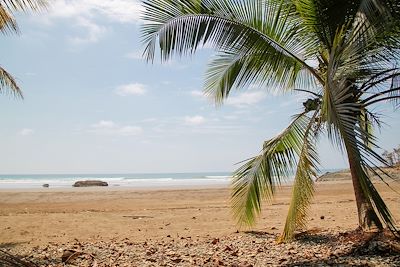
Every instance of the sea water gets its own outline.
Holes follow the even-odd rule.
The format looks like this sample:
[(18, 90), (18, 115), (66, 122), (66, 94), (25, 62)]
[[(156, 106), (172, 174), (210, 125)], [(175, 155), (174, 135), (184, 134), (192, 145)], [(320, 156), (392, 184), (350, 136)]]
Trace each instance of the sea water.
[(109, 174), (24, 174), (0, 175), (0, 189), (27, 189), (42, 188), (44, 184), (49, 184), (49, 188), (66, 188), (71, 187), (76, 181), (89, 180), (99, 180), (109, 183), (107, 184), (111, 187), (153, 188), (184, 187), (211, 186), (220, 186), (229, 185), (231, 178), (231, 173), (227, 172), (206, 172), (202, 173), (163, 173)]

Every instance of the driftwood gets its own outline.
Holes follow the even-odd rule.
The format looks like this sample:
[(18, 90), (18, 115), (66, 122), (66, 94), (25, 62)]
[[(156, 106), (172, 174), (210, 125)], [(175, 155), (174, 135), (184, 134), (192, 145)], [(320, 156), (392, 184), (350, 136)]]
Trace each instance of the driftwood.
[(71, 262), (78, 257), (82, 255), (89, 255), (92, 260), (92, 266), (97, 266), (97, 262), (92, 254), (88, 253), (78, 250), (71, 249), (67, 249), (66, 251), (65, 249), (61, 258), (63, 263), (66, 264), (70, 263)]

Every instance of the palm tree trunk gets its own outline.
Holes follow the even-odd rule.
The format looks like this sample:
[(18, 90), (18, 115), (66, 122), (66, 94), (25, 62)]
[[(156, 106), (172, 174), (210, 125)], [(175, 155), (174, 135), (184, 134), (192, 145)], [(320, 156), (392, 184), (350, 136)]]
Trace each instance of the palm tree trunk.
[(348, 158), (352, 180), (356, 201), (358, 213), (359, 225), (363, 231), (369, 231), (379, 229), (379, 230), (384, 229), (381, 222), (370, 202), (366, 197), (363, 191), (362, 186), (360, 182), (359, 176), (359, 172), (357, 170), (360, 166), (357, 160), (357, 156), (352, 153), (354, 153), (353, 149), (346, 147), (347, 149)]

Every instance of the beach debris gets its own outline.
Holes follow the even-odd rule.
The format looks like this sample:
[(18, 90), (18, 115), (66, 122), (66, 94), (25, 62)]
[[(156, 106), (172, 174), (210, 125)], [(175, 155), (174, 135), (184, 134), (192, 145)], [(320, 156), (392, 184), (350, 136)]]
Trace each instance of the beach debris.
[(227, 245), (224, 250), (224, 252), (227, 251), (232, 251), (232, 248), (228, 245)]
[[(61, 257), (61, 261), (66, 264), (70, 263), (71, 262), (75, 259), (82, 255), (90, 256), (89, 257), (89, 258), (92, 262), (92, 266), (97, 265), (97, 261), (95, 259), (94, 255), (91, 254), (80, 250), (70, 249), (65, 249)], [(81, 245), (83, 244), (79, 243), (78, 247), (83, 246)], [(77, 247), (76, 244), (75, 247)]]
[(61, 258), (63, 263), (68, 263), (72, 261), (74, 259), (80, 255), (81, 255), (81, 252), (79, 251), (74, 250), (70, 249), (66, 249), (68, 250), (64, 250), (64, 251)]
[(78, 181), (73, 184), (73, 187), (83, 187), (100, 186), (108, 186), (108, 183), (103, 181), (97, 180), (87, 180), (83, 181)]
[(214, 238), (211, 243), (214, 245), (218, 243), (219, 241), (219, 239), (218, 238)]
[(325, 216), (322, 215), (321, 217), (320, 215), (320, 219), (323, 220), (325, 219)]
[(135, 220), (136, 219), (150, 218), (154, 218), (152, 216), (148, 216), (134, 215), (123, 215), (122, 217), (126, 218), (130, 218)]
[(47, 188), (49, 188), (50, 185), (46, 183), (42, 185), (42, 187)]
[[(121, 239), (116, 238), (107, 240), (101, 239), (93, 241), (72, 241), (65, 244), (51, 243), (42, 247), (24, 248), (11, 246), (3, 250), (12, 255), (18, 255), (19, 259), (26, 261), (30, 260), (35, 265), (16, 265), (0, 262), (0, 266), (44, 267), (65, 266), (141, 266), (145, 267), (156, 266), (233, 266), (239, 267), (252, 266), (388, 266), (400, 266), (400, 259), (399, 255), (400, 241), (394, 238), (389, 231), (382, 233), (364, 233), (360, 231), (351, 231), (340, 233), (334, 230), (314, 230), (303, 232), (294, 242), (277, 244), (275, 240), (280, 234), (257, 234), (246, 232), (240, 235), (230, 234), (218, 237), (218, 242), (212, 244), (213, 238), (205, 238), (200, 240), (176, 239), (158, 239), (143, 241), (131, 241), (127, 238)], [(59, 254), (64, 252), (63, 262)]]
[(171, 261), (175, 263), (179, 263), (182, 262), (182, 259), (178, 257), (174, 258), (172, 258)]

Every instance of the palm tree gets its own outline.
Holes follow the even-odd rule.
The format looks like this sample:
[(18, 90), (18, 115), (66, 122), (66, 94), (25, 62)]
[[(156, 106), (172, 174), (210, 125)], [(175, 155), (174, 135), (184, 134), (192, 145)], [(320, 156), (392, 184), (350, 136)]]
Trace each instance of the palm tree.
[(218, 103), (222, 103), (233, 89), (247, 88), (255, 85), (266, 90), (279, 90), (285, 92), (296, 90), (308, 93), (309, 98), (305, 103), (303, 112), (294, 116), (290, 125), (277, 136), (264, 142), (260, 154), (246, 161), (234, 172), (231, 198), (234, 215), (239, 224), (252, 225), (261, 210), (262, 201), (273, 198), (277, 187), (285, 177), (295, 174), (291, 201), (281, 241), (293, 240), (295, 231), (305, 227), (307, 213), (314, 191), (314, 180), (317, 176), (319, 164), (316, 146), (319, 137), (323, 132), (348, 157), (358, 212), (359, 224), (363, 230), (380, 229), (386, 226), (399, 236), (394, 218), (371, 181), (371, 173), (383, 178), (385, 174), (379, 166), (388, 164), (374, 149), (378, 148), (372, 129), (380, 126), (380, 117), (370, 108), (377, 104), (390, 101), (397, 105), (400, 98), (400, 69), (396, 67), (400, 53), (400, 5), (398, 1), (386, 0), (143, 0), (145, 10), (143, 14), (142, 38), (145, 44), (144, 57), (153, 62), (158, 45), (162, 62), (174, 55), (194, 54), (198, 48), (207, 43), (218, 51), (207, 70), (204, 91)]
[[(16, 20), (14, 16), (14, 12), (28, 12), (29, 10), (38, 11), (44, 9), (47, 5), (46, 0), (0, 0), (0, 32), (4, 34), (14, 33), (19, 34), (19, 29)], [(3, 68), (0, 65), (0, 92), (2, 92), (6, 89), (10, 90), (10, 92), (17, 96), (22, 97), (22, 92), (16, 81), (14, 77)]]

